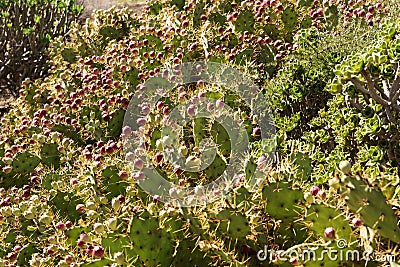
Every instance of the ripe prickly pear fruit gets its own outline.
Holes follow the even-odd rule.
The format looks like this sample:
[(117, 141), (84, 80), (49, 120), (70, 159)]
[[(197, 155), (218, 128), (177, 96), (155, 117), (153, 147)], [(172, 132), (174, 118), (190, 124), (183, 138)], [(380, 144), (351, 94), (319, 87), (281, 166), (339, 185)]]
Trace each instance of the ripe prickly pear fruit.
[(353, 226), (357, 228), (358, 227), (362, 226), (363, 223), (361, 219), (359, 218), (353, 218), (351, 223)]
[(319, 187), (315, 186), (312, 186), (310, 190), (310, 193), (314, 196), (318, 195), (319, 191), (320, 191)]
[(134, 164), (135, 168), (139, 169), (140, 171), (143, 167), (143, 163), (142, 159), (138, 158), (134, 160)]
[(339, 165), (339, 168), (342, 173), (347, 175), (351, 173), (351, 163), (347, 160), (343, 160), (345, 161), (341, 161)]
[(333, 241), (331, 240), (335, 240), (336, 236), (336, 232), (334, 228), (330, 227), (326, 228), (324, 231), (324, 235), (327, 239)]

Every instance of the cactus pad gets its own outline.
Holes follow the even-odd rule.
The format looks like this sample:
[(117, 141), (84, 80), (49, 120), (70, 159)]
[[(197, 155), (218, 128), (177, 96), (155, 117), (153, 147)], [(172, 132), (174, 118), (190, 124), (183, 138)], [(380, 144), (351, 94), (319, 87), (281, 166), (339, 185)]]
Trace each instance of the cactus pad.
[(272, 184), (269, 186), (264, 188), (262, 192), (262, 198), (267, 200), (265, 211), (271, 216), (278, 219), (285, 219), (297, 217), (298, 213), (301, 209), (299, 206), (303, 200), (303, 194), (301, 190), (289, 188), (287, 184), (282, 183), (278, 184)]
[(344, 196), (351, 211), (355, 213), (359, 213), (364, 224), (372, 228), (377, 230), (380, 235), (389, 239), (397, 243), (400, 243), (400, 230), (397, 224), (397, 219), (392, 208), (388, 205), (384, 196), (381, 191), (380, 191), (359, 178), (353, 177), (346, 177), (343, 182), (344, 182), (346, 189), (343, 190), (342, 195)]
[(292, 32), (295, 28), (297, 24), (298, 18), (297, 12), (290, 7), (288, 7), (282, 12), (281, 16), (282, 22), (283, 20), (284, 27), (287, 32)]
[(24, 152), (22, 153), (17, 155), (12, 163), (13, 171), (19, 174), (24, 174), (32, 172), (38, 165), (40, 162), (40, 158), (33, 154), (29, 152)]
[(240, 12), (235, 22), (234, 21), (235, 29), (236, 31), (240, 32), (244, 33), (243, 32), (247, 31), (250, 33), (254, 32), (254, 27), (255, 21), (253, 13), (249, 10), (245, 9)]
[(114, 197), (120, 195), (125, 195), (126, 191), (127, 183), (121, 180), (118, 174), (118, 170), (115, 166), (110, 166), (105, 169), (104, 169), (100, 178), (100, 179), (102, 183), (100, 189), (100, 191), (104, 193), (109, 201)]
[(57, 144), (52, 143), (50, 144), (43, 144), (40, 155), (41, 157), (41, 161), (44, 165), (53, 167), (57, 170), (60, 166), (60, 153), (57, 148)]
[(149, 212), (145, 211), (132, 218), (130, 232), (130, 236), (133, 248), (145, 266), (170, 266), (174, 250), (174, 242), (173, 242), (170, 234), (163, 229), (159, 229), (159, 223), (157, 218), (152, 216)]
[(225, 209), (220, 212), (215, 216), (219, 223), (218, 230), (221, 232), (228, 235), (231, 239), (242, 239), (251, 233), (251, 231), (248, 220), (244, 215), (232, 209)]

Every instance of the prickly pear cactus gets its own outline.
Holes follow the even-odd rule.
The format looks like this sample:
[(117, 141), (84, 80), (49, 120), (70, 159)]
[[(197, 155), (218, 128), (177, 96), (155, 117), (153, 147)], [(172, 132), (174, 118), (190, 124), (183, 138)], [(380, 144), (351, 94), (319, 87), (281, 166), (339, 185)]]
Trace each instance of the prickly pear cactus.
[(41, 157), (41, 162), (45, 165), (51, 167), (55, 168), (53, 169), (58, 169), (60, 166), (60, 152), (58, 151), (57, 144), (51, 143), (49, 144), (43, 144), (40, 155)]
[(398, 219), (391, 207), (387, 203), (386, 199), (380, 190), (369, 184), (360, 177), (356, 176), (346, 176), (343, 180), (343, 185), (342, 194), (346, 201), (351, 211), (356, 214), (360, 214), (361, 219), (365, 225), (376, 230), (378, 234), (391, 240), (396, 243), (400, 243), (400, 229), (397, 223)]
[(132, 242), (132, 246), (139, 258), (140, 261), (146, 266), (170, 266), (173, 258), (174, 248), (175, 245), (171, 235), (164, 229), (159, 229), (159, 222), (157, 218), (153, 216), (147, 211), (143, 211), (132, 218), (130, 229), (130, 238)]

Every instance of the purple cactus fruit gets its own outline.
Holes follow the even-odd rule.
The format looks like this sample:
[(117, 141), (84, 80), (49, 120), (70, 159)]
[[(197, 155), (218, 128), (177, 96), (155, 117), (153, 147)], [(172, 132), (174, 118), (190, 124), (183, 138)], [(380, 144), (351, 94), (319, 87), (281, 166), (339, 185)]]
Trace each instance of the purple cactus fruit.
[(351, 224), (355, 227), (359, 227), (363, 225), (363, 223), (361, 219), (359, 218), (353, 218), (351, 223), (353, 223)]
[(137, 121), (136, 121), (139, 126), (144, 126), (146, 123), (146, 119), (144, 118), (138, 118)]
[(214, 110), (214, 104), (212, 103), (208, 103), (207, 106), (207, 111), (211, 112), (212, 111)]
[(195, 107), (192, 105), (191, 105), (186, 109), (188, 110), (186, 110), (188, 115), (192, 117), (193, 116), (195, 115)]
[(322, 198), (320, 199), (325, 199), (327, 196), (326, 191), (322, 189), (322, 191), (321, 189), (318, 193), (318, 197)]
[(125, 157), (125, 160), (129, 162), (131, 162), (135, 160), (135, 154), (131, 152), (128, 152)]
[(317, 186), (312, 186), (310, 190), (310, 192), (313, 196), (317, 196), (319, 191), (320, 191), (319, 187)]
[(335, 228), (329, 227), (324, 230), (324, 235), (326, 239), (330, 240), (334, 240), (336, 236), (336, 231), (333, 229)]
[(153, 202), (157, 203), (161, 201), (161, 197), (158, 195), (154, 195), (153, 198)]
[(292, 257), (291, 259), (290, 257), (289, 263), (294, 266), (296, 266), (300, 264), (300, 262), (298, 258), (296, 257)]
[(85, 242), (90, 242), (90, 238), (89, 237), (86, 233), (82, 231), (82, 232), (79, 237), (79, 240), (81, 240)]
[(103, 258), (105, 253), (104, 248), (103, 250), (102, 246), (95, 246), (93, 250), (93, 255), (98, 258)]
[(128, 178), (128, 173), (125, 171), (120, 171), (119, 174), (118, 174), (121, 179), (124, 180)]
[(142, 169), (144, 164), (143, 163), (142, 159), (140, 158), (138, 158), (134, 160), (134, 167), (140, 170)]
[(182, 174), (183, 171), (181, 167), (179, 166), (175, 166), (173, 171), (177, 176), (178, 174), (178, 176)]
[(262, 155), (262, 156), (259, 157), (257, 161), (257, 166), (261, 168), (265, 166), (266, 162), (266, 157)]
[(73, 225), (71, 221), (67, 221), (65, 224), (65, 225), (67, 228), (68, 229), (72, 228)]
[(261, 129), (258, 127), (257, 127), (253, 129), (252, 135), (255, 136), (260, 136), (261, 134)]
[(147, 105), (142, 105), (142, 111), (141, 109), (142, 114), (146, 115), (150, 113), (150, 107)]
[(218, 100), (217, 99), (216, 104), (217, 109), (221, 109), (224, 105), (224, 102), (222, 100)]
[(131, 127), (127, 126), (125, 126), (124, 128), (123, 126), (122, 133), (126, 136), (130, 136), (132, 134), (132, 130)]
[(164, 156), (160, 153), (158, 153), (154, 156), (154, 160), (156, 163), (160, 163), (162, 161), (163, 157)]
[(62, 222), (60, 222), (56, 224), (56, 229), (59, 230), (63, 231), (67, 229), (66, 225)]
[(91, 245), (89, 245), (86, 250), (86, 253), (89, 255), (93, 256), (94, 255), (93, 246)]
[(159, 103), (158, 101), (156, 106), (158, 107), (156, 108), (161, 110), (164, 106), (165, 104), (163, 101), (159, 101)]
[(203, 98), (206, 97), (206, 92), (199, 92), (198, 95), (199, 98)]
[(81, 248), (83, 248), (85, 246), (86, 242), (80, 239), (78, 240), (77, 241), (77, 246)]
[(85, 206), (83, 204), (80, 204), (76, 205), (76, 211), (79, 213), (84, 213), (85, 211)]
[(125, 197), (126, 196), (120, 195), (119, 194), (118, 199), (122, 205), (123, 204), (124, 204), (126, 200)]
[(14, 252), (18, 252), (23, 248), (19, 245), (16, 245), (13, 249)]
[(145, 174), (142, 172), (137, 172), (133, 174), (133, 177), (135, 181), (140, 181), (145, 179)]

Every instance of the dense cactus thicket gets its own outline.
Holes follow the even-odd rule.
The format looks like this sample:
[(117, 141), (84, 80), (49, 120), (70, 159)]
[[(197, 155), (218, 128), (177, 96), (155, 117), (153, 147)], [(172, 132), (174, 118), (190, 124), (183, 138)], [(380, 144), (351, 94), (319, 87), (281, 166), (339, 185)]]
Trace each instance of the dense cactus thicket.
[(22, 81), (27, 78), (36, 79), (45, 75), (49, 67), (46, 62), (48, 58), (46, 54), (49, 43), (52, 38), (63, 35), (68, 31), (71, 22), (76, 20), (83, 7), (74, 4), (74, 1), (65, 1), (59, 0), (52, 1), (40, 0), (36, 1), (18, 0), (1, 0), (0, 5), (0, 92), (10, 92), (15, 96), (17, 95)]
[[(399, 260), (400, 230), (398, 224), (400, 214), (398, 77), (400, 26), (394, 3), (373, 0), (347, 1), (270, 0), (233, 2), (224, 0), (205, 1), (164, 0), (147, 2), (145, 13), (138, 15), (127, 9), (100, 10), (82, 24), (72, 23), (68, 36), (56, 38), (49, 43), (49, 62), (52, 66), (46, 78), (23, 80), (20, 94), (9, 113), (1, 119), (0, 160), (1, 194), (0, 239), (0, 265), (9, 266), (340, 266), (398, 266)], [(206, 187), (220, 177), (226, 178), (222, 187)]]

